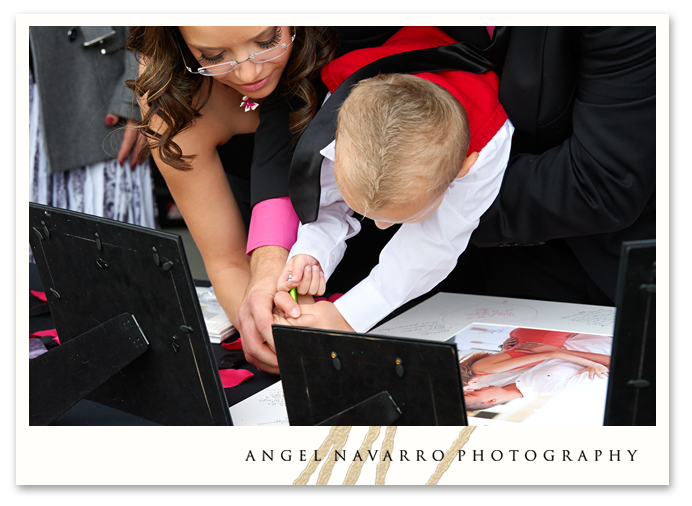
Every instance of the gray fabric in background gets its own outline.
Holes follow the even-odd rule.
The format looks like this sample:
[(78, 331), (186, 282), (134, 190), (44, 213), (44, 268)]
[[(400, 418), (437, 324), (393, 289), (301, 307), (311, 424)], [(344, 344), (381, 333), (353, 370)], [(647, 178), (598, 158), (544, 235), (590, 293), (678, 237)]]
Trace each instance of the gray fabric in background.
[[(133, 171), (130, 165), (129, 158), (121, 165), (116, 158), (110, 158), (88, 165), (50, 174), (47, 167), (46, 145), (41, 118), (41, 95), (30, 71), (29, 76), (29, 138), (30, 178), (29, 201), (108, 218), (151, 228), (158, 228), (157, 217), (157, 210), (154, 199), (154, 184), (151, 174), (150, 157), (137, 165)], [(33, 257), (30, 250), (29, 260), (33, 263)]]
[[(48, 171), (54, 173), (94, 164), (117, 156), (123, 133), (119, 128), (105, 125), (106, 114), (111, 113), (121, 117), (140, 120), (140, 114), (132, 91), (125, 86), (125, 81), (137, 77), (137, 62), (133, 55), (124, 49), (126, 34), (126, 27), (71, 27), (31, 26), (30, 31), (30, 45), (34, 74), (40, 94), (42, 129), (46, 145)], [(90, 47), (84, 47), (84, 42), (98, 37), (98, 33), (107, 34), (112, 31), (116, 33)], [(68, 35), (69, 30), (76, 30), (74, 38)]]

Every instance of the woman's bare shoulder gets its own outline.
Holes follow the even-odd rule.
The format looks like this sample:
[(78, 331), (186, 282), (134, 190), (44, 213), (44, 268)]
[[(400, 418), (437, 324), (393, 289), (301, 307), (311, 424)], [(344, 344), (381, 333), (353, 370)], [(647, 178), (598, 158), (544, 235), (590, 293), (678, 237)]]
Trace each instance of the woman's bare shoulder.
[[(203, 158), (215, 152), (217, 146), (223, 145), (231, 139), (234, 135), (254, 132), (259, 124), (258, 110), (246, 113), (240, 105), (243, 97), (239, 92), (214, 79), (204, 83), (193, 99), (192, 104), (203, 102), (202, 106), (199, 110), (199, 116), (195, 118), (172, 138), (185, 155), (199, 155)], [(162, 133), (167, 129), (167, 125), (159, 115), (155, 114), (148, 120), (148, 128), (157, 133)], [(148, 93), (138, 97), (139, 104), (144, 116), (148, 110)], [(141, 77), (146, 70), (147, 66), (146, 59), (142, 58), (139, 63), (139, 71)]]

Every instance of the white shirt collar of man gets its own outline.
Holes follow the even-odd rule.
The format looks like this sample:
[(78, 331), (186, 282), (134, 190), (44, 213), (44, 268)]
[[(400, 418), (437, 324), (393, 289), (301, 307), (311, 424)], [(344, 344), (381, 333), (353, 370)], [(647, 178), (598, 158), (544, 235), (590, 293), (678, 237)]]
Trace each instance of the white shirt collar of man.
[(334, 140), (327, 146), (320, 151), (320, 154), (333, 162), (335, 161), (335, 140)]

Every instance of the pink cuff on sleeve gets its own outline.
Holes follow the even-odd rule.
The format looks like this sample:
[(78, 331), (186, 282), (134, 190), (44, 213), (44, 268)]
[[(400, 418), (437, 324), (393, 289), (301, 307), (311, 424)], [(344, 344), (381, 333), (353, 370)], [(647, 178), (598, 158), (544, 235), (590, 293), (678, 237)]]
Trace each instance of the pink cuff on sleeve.
[(289, 197), (281, 197), (260, 202), (253, 207), (248, 236), (247, 251), (248, 256), (255, 248), (270, 245), (283, 247), (289, 251), (296, 240), (299, 220), (291, 203)]

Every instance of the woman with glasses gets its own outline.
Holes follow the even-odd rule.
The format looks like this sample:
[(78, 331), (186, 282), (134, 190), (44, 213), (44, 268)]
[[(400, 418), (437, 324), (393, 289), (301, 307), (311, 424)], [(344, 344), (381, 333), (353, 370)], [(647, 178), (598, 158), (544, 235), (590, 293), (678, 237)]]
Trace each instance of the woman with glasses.
[(130, 27), (129, 48), (140, 56), (140, 76), (132, 85), (142, 107), (144, 132), (155, 160), (203, 256), (205, 266), (220, 303), (241, 334), (246, 359), (264, 372), (279, 373), (271, 332), (276, 284), (296, 237), (299, 222), (288, 197), (288, 178), (293, 148), (326, 96), (327, 90), (320, 78), (320, 69), (337, 56), (356, 49), (379, 46), (401, 27)]
[[(272, 225), (282, 228), (287, 250), (295, 239), (298, 221), (286, 195), (291, 139), (303, 132), (321, 102), (315, 82), (319, 82), (320, 68), (334, 57), (336, 50), (336, 35), (327, 27), (225, 27), (131, 27), (128, 45), (140, 58), (140, 76), (132, 85), (142, 108), (142, 128), (149, 141), (149, 148), (203, 257), (206, 269), (219, 301), (234, 325), (250, 279), (250, 261), (248, 255), (253, 249), (267, 245), (265, 236), (269, 234), (276, 243), (275, 232), (263, 231), (260, 219), (248, 238), (251, 205), (260, 202), (269, 207), (279, 207), (284, 222)], [(285, 109), (284, 122), (262, 121), (261, 113)], [(253, 146), (261, 171), (253, 168)], [(254, 182), (250, 196), (250, 179)]]

